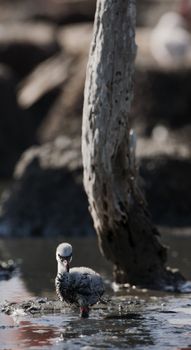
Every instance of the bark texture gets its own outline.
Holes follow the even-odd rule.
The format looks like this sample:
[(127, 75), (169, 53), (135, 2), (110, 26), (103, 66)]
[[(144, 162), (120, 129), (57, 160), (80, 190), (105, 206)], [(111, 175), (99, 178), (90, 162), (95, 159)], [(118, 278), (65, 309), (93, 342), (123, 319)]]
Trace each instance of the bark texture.
[(135, 0), (98, 0), (94, 26), (94, 32), (90, 52), (86, 78), (82, 134), (82, 149), (84, 172), (84, 185), (88, 197), (91, 213), (98, 236), (101, 250), (105, 257), (114, 263), (114, 272), (116, 281), (120, 283), (129, 283), (164, 289), (167, 283), (174, 286), (184, 279), (177, 273), (173, 273), (165, 268), (166, 256), (166, 250), (159, 241), (159, 234), (152, 224), (145, 201), (138, 185), (138, 177), (135, 164), (135, 135), (130, 131), (128, 117), (133, 96), (134, 61), (136, 53), (135, 34), (135, 27), (136, 7)]

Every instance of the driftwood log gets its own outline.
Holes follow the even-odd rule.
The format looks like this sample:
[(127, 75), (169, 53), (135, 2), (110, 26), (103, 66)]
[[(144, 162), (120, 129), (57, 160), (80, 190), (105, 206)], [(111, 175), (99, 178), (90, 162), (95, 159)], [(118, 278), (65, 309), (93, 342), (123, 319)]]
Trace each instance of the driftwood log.
[(174, 290), (178, 290), (184, 279), (178, 272), (173, 272), (165, 266), (167, 257), (166, 248), (161, 245), (159, 233), (153, 225), (144, 199), (138, 184), (138, 176), (135, 163), (135, 137), (129, 126), (129, 115), (133, 94), (134, 62), (136, 53), (135, 34), (135, 25), (136, 9), (135, 0), (98, 0), (94, 26), (94, 32), (90, 52), (86, 78), (82, 134), (82, 151), (84, 171), (84, 184), (89, 202), (90, 210), (98, 236), (100, 248), (105, 257), (114, 263), (114, 274), (116, 282), (135, 284), (152, 288), (165, 289), (170, 286)]
[(43, 96), (49, 92), (63, 85), (66, 81), (68, 77), (69, 73), (69, 68), (72, 60), (68, 57), (63, 57), (63, 53), (50, 58), (48, 60), (44, 61), (38, 65), (36, 69), (23, 80), (19, 87), (17, 97), (18, 95), (18, 101), (19, 105), (23, 108), (28, 108), (39, 100)]

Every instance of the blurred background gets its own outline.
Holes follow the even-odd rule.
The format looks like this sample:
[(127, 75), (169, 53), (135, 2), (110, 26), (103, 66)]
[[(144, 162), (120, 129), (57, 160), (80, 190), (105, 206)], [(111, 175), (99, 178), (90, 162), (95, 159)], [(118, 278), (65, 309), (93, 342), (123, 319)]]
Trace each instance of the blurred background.
[[(84, 236), (94, 234), (92, 221), (88, 212), (88, 205), (82, 182), (82, 169), (80, 144), (84, 81), (96, 3), (94, 0), (0, 0), (0, 196), (0, 236), (52, 236), (57, 235)], [(191, 31), (191, 0), (138, 0), (137, 5), (137, 29), (136, 40), (138, 47), (135, 71), (135, 87), (134, 100), (130, 117), (130, 122), (137, 134), (137, 161), (142, 178), (141, 183), (145, 193), (154, 223), (161, 227), (179, 228), (188, 232), (191, 225), (190, 209), (191, 205), (191, 164), (190, 160), (191, 146)]]

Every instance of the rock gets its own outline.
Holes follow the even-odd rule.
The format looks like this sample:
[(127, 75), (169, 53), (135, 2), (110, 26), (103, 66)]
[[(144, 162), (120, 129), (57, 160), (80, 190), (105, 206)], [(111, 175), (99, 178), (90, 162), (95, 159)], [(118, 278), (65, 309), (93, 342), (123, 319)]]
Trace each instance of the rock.
[[(70, 305), (60, 301), (43, 298), (43, 302), (40, 302), (38, 296), (37, 298), (30, 300), (19, 302), (9, 302), (7, 301), (1, 304), (0, 305), (0, 312), (10, 315), (17, 316), (31, 315), (56, 314), (62, 313), (76, 314), (76, 311), (79, 316), (79, 308), (74, 305)], [(97, 313), (100, 313), (101, 317), (105, 319), (139, 319), (143, 317), (140, 313), (140, 306), (141, 306), (147, 303), (144, 299), (136, 300), (138, 299), (137, 295), (128, 295), (128, 299), (123, 297), (118, 296), (118, 297), (115, 296), (106, 300), (103, 304), (102, 302), (95, 305), (91, 308)], [(131, 309), (129, 312), (129, 305), (131, 305)], [(118, 307), (120, 303), (121, 308)], [(153, 306), (153, 300), (152, 303)]]
[(29, 315), (40, 314), (44, 313), (45, 314), (50, 314), (56, 312), (58, 313), (63, 311), (67, 306), (62, 302), (54, 300), (47, 300), (47, 298), (41, 298), (39, 301), (39, 298), (35, 298), (35, 299), (22, 302), (18, 303), (13, 303), (7, 302), (7, 301), (0, 305), (0, 312), (2, 312), (8, 315), (15, 315), (19, 316), (19, 315), (23, 316), (28, 314)]
[(82, 183), (82, 172), (80, 148), (80, 140), (71, 140), (67, 138), (61, 137), (52, 142), (48, 143), (40, 147), (33, 147), (24, 153), (16, 169), (15, 175), (16, 181), (11, 191), (1, 203), (0, 235), (33, 236), (43, 236), (66, 235), (76, 236), (92, 234), (94, 232), (88, 208), (87, 200)]

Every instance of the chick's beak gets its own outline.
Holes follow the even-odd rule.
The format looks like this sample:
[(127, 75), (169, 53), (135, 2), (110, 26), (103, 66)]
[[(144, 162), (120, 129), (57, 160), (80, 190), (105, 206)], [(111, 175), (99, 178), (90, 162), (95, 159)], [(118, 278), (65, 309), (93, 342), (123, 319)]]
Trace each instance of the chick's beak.
[(69, 260), (68, 259), (64, 259), (63, 263), (67, 270), (68, 272), (69, 270)]

